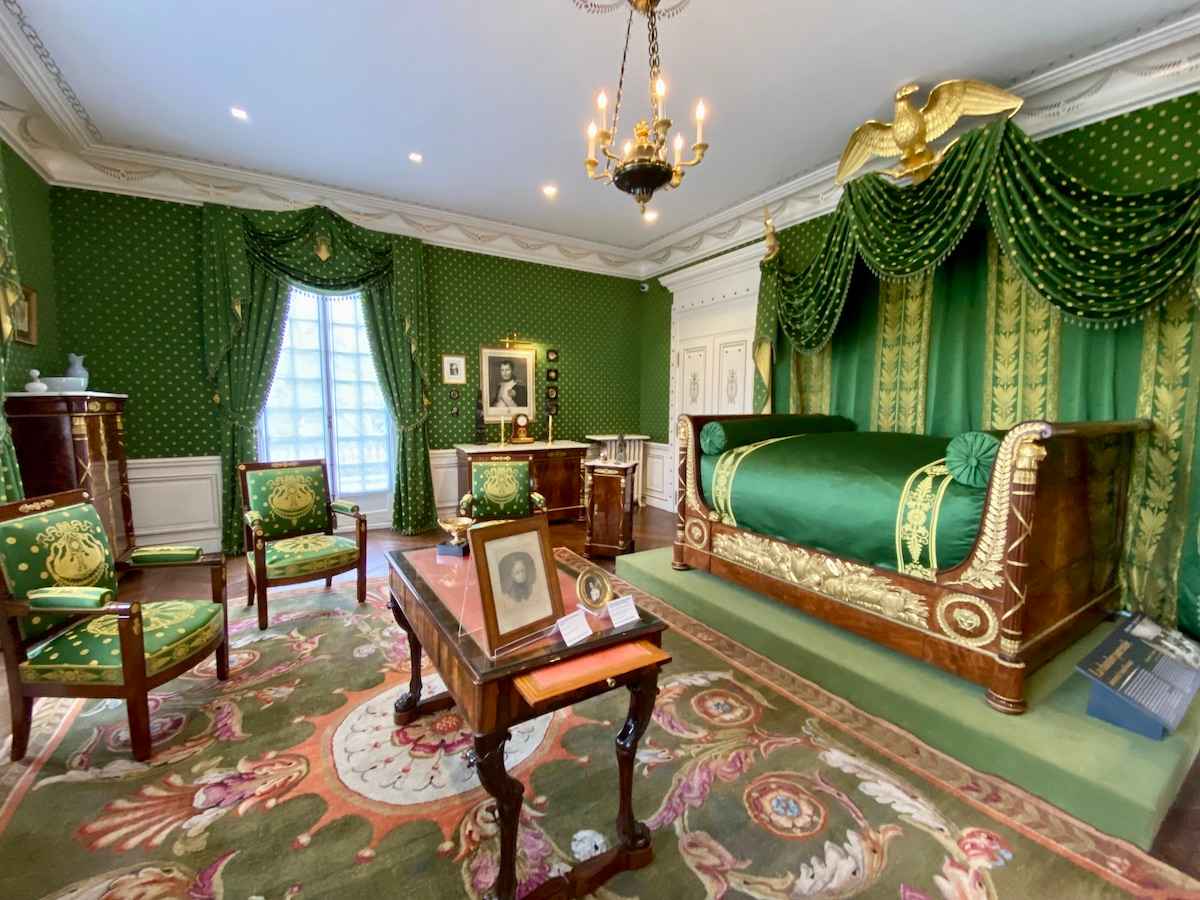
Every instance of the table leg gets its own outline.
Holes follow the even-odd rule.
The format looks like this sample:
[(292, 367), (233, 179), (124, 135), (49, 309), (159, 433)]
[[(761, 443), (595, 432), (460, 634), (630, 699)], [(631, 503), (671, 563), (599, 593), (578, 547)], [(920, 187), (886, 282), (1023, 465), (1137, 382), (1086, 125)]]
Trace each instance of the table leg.
[(498, 732), (475, 735), (473, 757), (482, 786), (496, 801), (497, 813), (500, 829), (500, 860), (497, 878), (487, 897), (499, 900), (513, 900), (516, 895), (516, 861), (518, 828), (524, 785), (507, 773), (504, 761), (504, 746), (510, 735), (506, 729)]
[(636, 820), (633, 813), (632, 792), (634, 771), (637, 746), (650, 721), (657, 694), (658, 668), (652, 668), (628, 685), (630, 702), (627, 718), (615, 740), (619, 779), (619, 805), (616, 823), (617, 835), (625, 851), (649, 850), (651, 842), (650, 831), (644, 823)]
[(406, 632), (410, 654), (410, 677), (408, 690), (397, 698), (394, 704), (394, 721), (396, 725), (405, 725), (425, 713), (447, 708), (453, 705), (453, 699), (448, 692), (442, 692), (421, 702), (422, 684), (422, 648), (418, 636), (412, 628), (394, 595), (389, 594), (389, 607), (397, 624)]

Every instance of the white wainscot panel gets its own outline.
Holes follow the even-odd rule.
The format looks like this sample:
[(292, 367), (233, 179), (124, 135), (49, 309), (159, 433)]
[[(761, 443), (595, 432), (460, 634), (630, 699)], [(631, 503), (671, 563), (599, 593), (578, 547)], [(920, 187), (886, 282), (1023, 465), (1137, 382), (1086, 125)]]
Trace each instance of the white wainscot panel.
[(221, 542), (221, 469), (219, 456), (127, 460), (133, 520), (139, 545), (171, 543), (199, 544), (208, 552), (219, 550)]
[(675, 513), (675, 455), (672, 445), (666, 443), (648, 442), (646, 446), (644, 483), (644, 504)]
[(430, 451), (430, 458), (435, 501), (439, 516), (455, 515), (459, 501), (458, 486), (457, 452), (453, 447), (448, 449), (435, 449)]

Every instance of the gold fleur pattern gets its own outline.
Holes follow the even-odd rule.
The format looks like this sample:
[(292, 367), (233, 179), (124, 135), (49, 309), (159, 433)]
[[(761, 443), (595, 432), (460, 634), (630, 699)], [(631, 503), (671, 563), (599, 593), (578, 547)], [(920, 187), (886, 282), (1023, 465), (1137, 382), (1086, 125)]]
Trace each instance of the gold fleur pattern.
[(909, 477), (903, 489), (898, 506), (895, 536), (896, 540), (897, 570), (901, 573), (933, 582), (938, 565), (936, 535), (939, 509), (949, 486), (953, 479), (943, 458), (916, 469)]
[(832, 341), (814, 353), (804, 353), (792, 352), (791, 357), (791, 375), (789, 405), (789, 411), (793, 413), (814, 414), (829, 414), (831, 409), (832, 371)]
[(1063, 314), (1035, 292), (1001, 249), (994, 235), (988, 235), (987, 329), (985, 343), (983, 417), (983, 429), (1006, 429), (1019, 422), (1031, 419), (1057, 420), (1059, 388), (1058, 381), (1060, 334)]
[(931, 269), (912, 278), (898, 281), (881, 281), (879, 294), (878, 331), (875, 361), (874, 389), (871, 408), (871, 430), (923, 434), (925, 425), (925, 401), (933, 279)]

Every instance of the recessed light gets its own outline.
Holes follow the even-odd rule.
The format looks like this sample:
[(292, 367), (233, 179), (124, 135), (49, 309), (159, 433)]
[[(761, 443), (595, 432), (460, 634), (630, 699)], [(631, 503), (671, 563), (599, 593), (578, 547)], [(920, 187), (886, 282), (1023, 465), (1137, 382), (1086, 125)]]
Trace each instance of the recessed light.
[(248, 121), (249, 117), (247, 110), (237, 106), (232, 106), (230, 109), (230, 114), (236, 119), (240, 121)]
[(541, 189), (543, 194), (549, 199), (553, 199), (557, 196), (558, 190), (557, 186), (553, 184), (544, 184)]
[(643, 219), (646, 224), (653, 224), (658, 220), (659, 214), (657, 210), (651, 209), (644, 210), (642, 215)]
[(408, 154), (408, 159), (412, 162), (418, 164), (423, 163), (423, 156), (421, 153), (413, 151)]

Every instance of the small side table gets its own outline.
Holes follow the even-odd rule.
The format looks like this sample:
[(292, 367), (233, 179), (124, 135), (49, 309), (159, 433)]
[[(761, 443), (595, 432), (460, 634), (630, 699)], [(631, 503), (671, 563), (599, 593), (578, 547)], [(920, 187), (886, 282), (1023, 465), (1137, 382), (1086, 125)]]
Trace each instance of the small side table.
[[(640, 463), (644, 460), (645, 445), (650, 439), (650, 435), (644, 434), (598, 434), (596, 435), (585, 435), (585, 439), (593, 443), (597, 447), (596, 453), (604, 452), (609, 460), (617, 460), (619, 453), (619, 447), (623, 436), (625, 446), (624, 459)], [(638, 506), (644, 505), (643, 498), (642, 472), (639, 467), (635, 477), (635, 499)]]
[(584, 464), (584, 497), (586, 524), (584, 555), (590, 558), (597, 556), (613, 557), (634, 551), (633, 516), (636, 506), (636, 477), (638, 466), (637, 461), (617, 462), (603, 462), (599, 460), (587, 460)]

